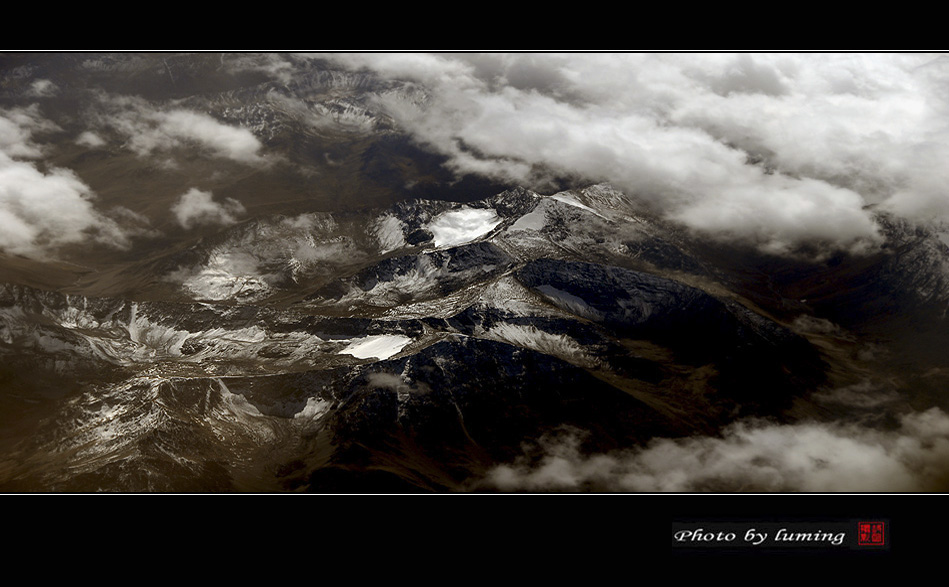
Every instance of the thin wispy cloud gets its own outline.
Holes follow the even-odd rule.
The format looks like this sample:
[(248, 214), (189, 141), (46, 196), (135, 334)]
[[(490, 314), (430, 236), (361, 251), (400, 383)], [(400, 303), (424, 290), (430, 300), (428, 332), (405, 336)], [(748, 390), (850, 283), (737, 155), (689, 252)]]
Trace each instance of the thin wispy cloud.
[(98, 129), (111, 129), (123, 138), (125, 147), (143, 157), (155, 154), (164, 154), (189, 146), (196, 147), (211, 157), (230, 160), (249, 165), (267, 165), (268, 159), (261, 153), (263, 145), (250, 130), (222, 123), (209, 115), (182, 108), (160, 108), (143, 99), (129, 96), (113, 96), (102, 94), (96, 107), (102, 109), (89, 120)]
[(294, 64), (279, 54), (269, 53), (256, 53), (248, 54), (238, 53), (222, 56), (222, 64), (231, 73), (257, 72), (262, 73), (284, 84), (290, 83), (293, 77)]
[(9, 157), (24, 159), (38, 159), (44, 154), (40, 143), (36, 139), (34, 135), (59, 130), (58, 126), (41, 115), (38, 106), (34, 105), (24, 108), (0, 109), (0, 152)]
[(27, 97), (38, 98), (42, 98), (51, 97), (57, 95), (60, 91), (57, 85), (52, 81), (45, 79), (36, 79), (31, 85), (25, 94)]

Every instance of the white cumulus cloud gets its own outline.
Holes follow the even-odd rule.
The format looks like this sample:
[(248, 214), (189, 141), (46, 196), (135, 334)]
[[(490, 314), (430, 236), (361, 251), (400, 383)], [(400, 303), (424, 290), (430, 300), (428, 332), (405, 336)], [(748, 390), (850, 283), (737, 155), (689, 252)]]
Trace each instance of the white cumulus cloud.
[(84, 131), (77, 137), (75, 141), (77, 145), (93, 148), (104, 146), (106, 142), (103, 138), (94, 132), (90, 131)]
[(55, 257), (55, 250), (62, 245), (94, 241), (118, 247), (128, 247), (129, 232), (112, 219), (99, 212), (94, 206), (95, 196), (90, 188), (70, 170), (52, 167), (41, 170), (31, 159), (41, 157), (44, 149), (34, 140), (34, 133), (58, 130), (56, 125), (43, 118), (35, 106), (27, 108), (0, 111), (0, 251), (37, 258)]
[(263, 161), (258, 152), (262, 146), (253, 134), (246, 129), (234, 127), (221, 123), (208, 115), (180, 109), (167, 112), (157, 112), (151, 117), (156, 124), (149, 130), (132, 138), (132, 147), (148, 151), (158, 148), (169, 148), (183, 142), (194, 141), (218, 156), (246, 163), (259, 163)]
[(54, 168), (41, 172), (33, 163), (16, 161), (0, 153), (0, 249), (8, 252), (35, 257), (48, 257), (52, 250), (64, 244), (95, 241), (119, 247), (128, 246), (128, 235), (115, 221), (99, 213), (93, 206), (94, 195), (88, 187), (69, 170)]
[(192, 188), (180, 197), (171, 209), (179, 224), (186, 229), (201, 225), (229, 225), (238, 222), (238, 217), (246, 212), (244, 206), (238, 201), (232, 198), (225, 198), (223, 202), (214, 201), (212, 193)]

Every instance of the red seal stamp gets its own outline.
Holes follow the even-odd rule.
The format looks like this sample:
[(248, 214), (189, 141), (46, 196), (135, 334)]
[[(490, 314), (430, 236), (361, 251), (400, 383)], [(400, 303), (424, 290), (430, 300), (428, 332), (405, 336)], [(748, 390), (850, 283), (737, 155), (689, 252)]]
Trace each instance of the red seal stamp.
[(858, 545), (863, 546), (881, 546), (885, 545), (885, 526), (884, 522), (858, 522)]

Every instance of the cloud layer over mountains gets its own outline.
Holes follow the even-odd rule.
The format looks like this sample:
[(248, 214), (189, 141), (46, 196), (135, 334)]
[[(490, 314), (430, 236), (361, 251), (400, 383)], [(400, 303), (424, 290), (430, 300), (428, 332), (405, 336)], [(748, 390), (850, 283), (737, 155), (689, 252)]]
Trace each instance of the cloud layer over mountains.
[[(475, 173), (541, 190), (555, 177), (609, 183), (646, 201), (665, 216), (713, 237), (749, 242), (776, 254), (790, 253), (802, 245), (857, 251), (872, 249), (881, 239), (873, 214), (879, 209), (915, 220), (949, 219), (946, 162), (949, 152), (949, 56), (925, 54), (384, 54), (318, 54), (341, 68), (374, 70), (380, 77), (414, 82), (427, 96), (427, 100), (402, 100), (397, 93), (378, 93), (376, 107), (392, 116), (416, 141), (449, 157), (449, 166), (459, 173)], [(56, 125), (44, 118), (43, 101), (63, 93), (53, 80), (35, 79), (25, 96), (35, 101), (31, 107), (0, 111), (0, 148), (6, 173), (32, 167), (37, 176), (4, 183), (0, 202), (0, 220), (8, 229), (1, 245), (5, 251), (37, 254), (57, 244), (90, 237), (123, 246), (128, 238), (94, 206), (94, 197), (68, 170), (36, 167), (44, 152), (36, 133), (55, 133)], [(103, 92), (82, 113), (88, 128), (79, 137), (54, 137), (94, 149), (121, 139), (121, 147), (144, 157), (173, 157), (172, 151), (190, 145), (209, 157), (249, 165), (266, 165), (272, 157), (253, 132), (186, 108)], [(277, 84), (290, 83), (301, 62), (315, 56), (270, 54), (263, 56), (235, 56), (226, 63), (235, 74), (250, 70), (270, 76)], [(61, 219), (43, 220), (24, 190), (55, 183), (52, 200), (75, 212), (66, 227)]]
[(920, 54), (737, 54), (435, 54), (323, 55), (349, 68), (368, 68), (384, 76), (416, 81), (427, 88), (430, 98), (424, 105), (390, 102), (382, 105), (421, 142), (449, 156), (456, 171), (479, 173), (516, 183), (538, 185), (555, 174), (609, 182), (648, 201), (666, 215), (708, 235), (750, 241), (777, 253), (805, 244), (825, 243), (844, 249), (866, 249), (879, 241), (879, 233), (868, 205), (916, 219), (949, 217), (949, 201), (944, 192), (949, 141), (949, 57)]

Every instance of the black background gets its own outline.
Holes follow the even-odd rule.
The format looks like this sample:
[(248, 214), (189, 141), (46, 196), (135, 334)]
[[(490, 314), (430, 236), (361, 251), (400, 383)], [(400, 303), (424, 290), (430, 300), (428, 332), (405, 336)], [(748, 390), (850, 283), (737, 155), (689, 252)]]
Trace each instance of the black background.
[[(112, 565), (131, 565), (155, 580), (213, 579), (214, 584), (233, 579), (240, 584), (254, 576), (272, 583), (364, 583), (371, 577), (389, 582), (512, 585), (679, 585), (688, 577), (731, 576), (735, 585), (786, 585), (774, 579), (794, 575), (814, 584), (828, 584), (825, 574), (840, 562), (845, 572), (876, 572), (881, 569), (916, 569), (918, 564), (942, 564), (940, 530), (948, 521), (945, 494), (893, 495), (868, 494), (848, 495), (560, 494), (550, 495), (462, 494), (412, 495), (213, 495), (151, 494), (147, 495), (5, 495), (6, 535), (17, 537), (6, 546), (9, 564), (22, 564), (40, 554), (45, 565), (98, 575)], [(751, 549), (734, 552), (678, 552), (670, 546), (673, 520), (815, 521), (849, 519), (888, 520), (888, 551), (847, 551), (758, 553)], [(753, 581), (752, 569), (769, 573)], [(879, 575), (874, 584), (887, 585)]]

